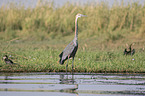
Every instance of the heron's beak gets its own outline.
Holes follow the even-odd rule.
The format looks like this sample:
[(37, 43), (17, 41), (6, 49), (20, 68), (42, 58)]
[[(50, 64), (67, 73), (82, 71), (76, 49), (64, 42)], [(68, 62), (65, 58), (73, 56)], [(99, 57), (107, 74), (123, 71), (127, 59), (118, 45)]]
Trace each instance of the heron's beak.
[(87, 17), (87, 15), (82, 15), (83, 17)]

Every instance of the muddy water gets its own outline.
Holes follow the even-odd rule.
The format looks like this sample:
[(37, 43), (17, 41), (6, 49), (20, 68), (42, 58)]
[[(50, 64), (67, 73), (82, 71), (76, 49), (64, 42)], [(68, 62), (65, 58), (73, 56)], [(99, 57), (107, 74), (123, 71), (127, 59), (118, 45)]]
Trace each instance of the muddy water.
[(14, 73), (12, 74), (0, 74), (0, 96), (89, 96), (114, 96), (118, 95), (123, 96), (121, 95), (130, 96), (134, 95), (138, 96), (142, 96), (145, 95), (145, 75), (143, 74), (92, 74), (76, 73), (73, 75), (67, 75), (64, 73), (19, 73)]

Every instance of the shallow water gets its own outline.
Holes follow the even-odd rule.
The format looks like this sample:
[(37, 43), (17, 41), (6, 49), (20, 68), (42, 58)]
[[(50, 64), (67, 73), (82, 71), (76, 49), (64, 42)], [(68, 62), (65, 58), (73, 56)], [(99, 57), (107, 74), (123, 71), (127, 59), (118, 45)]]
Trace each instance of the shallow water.
[(140, 95), (141, 96), (145, 95), (145, 75), (143, 74), (90, 74), (80, 73), (76, 73), (72, 76), (71, 74), (67, 75), (64, 73), (20, 73), (6, 74), (6, 73), (0, 75), (0, 96), (33, 96), (31, 95), (38, 96), (54, 96), (52, 95), (59, 96), (85, 96), (97, 96), (95, 95), (102, 96), (122, 95), (129, 96), (136, 95), (136, 96)]

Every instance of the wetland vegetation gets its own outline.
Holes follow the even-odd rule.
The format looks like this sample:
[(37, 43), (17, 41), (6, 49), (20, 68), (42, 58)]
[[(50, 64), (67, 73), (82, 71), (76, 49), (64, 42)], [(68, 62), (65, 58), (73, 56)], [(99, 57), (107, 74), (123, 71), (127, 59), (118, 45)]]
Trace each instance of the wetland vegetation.
[[(122, 73), (126, 72), (133, 73), (145, 73), (145, 54), (144, 50), (145, 44), (145, 5), (141, 5), (137, 2), (126, 4), (122, 0), (122, 3), (115, 2), (111, 8), (106, 2), (88, 4), (84, 5), (73, 4), (67, 3), (60, 7), (56, 8), (54, 7), (53, 3), (45, 2), (39, 2), (35, 8), (30, 7), (26, 8), (22, 5), (18, 5), (10, 2), (7, 6), (1, 6), (0, 9), (0, 58), (7, 54), (12, 61), (18, 64), (12, 65), (5, 64), (5, 62), (1, 59), (0, 61), (0, 72), (65, 72), (65, 65), (62, 66), (58, 63), (59, 59), (59, 54), (65, 47), (74, 37), (74, 21), (76, 13), (81, 13), (87, 15), (87, 18), (83, 18), (78, 21), (79, 29), (78, 34), (79, 42), (79, 46), (78, 51), (75, 58), (74, 65), (74, 72), (117, 72)], [(127, 56), (123, 55), (123, 52), (126, 47), (125, 46), (126, 43), (130, 44), (135, 43), (133, 47), (135, 50), (135, 54), (132, 56)], [(71, 71), (71, 59), (69, 62), (68, 71)]]

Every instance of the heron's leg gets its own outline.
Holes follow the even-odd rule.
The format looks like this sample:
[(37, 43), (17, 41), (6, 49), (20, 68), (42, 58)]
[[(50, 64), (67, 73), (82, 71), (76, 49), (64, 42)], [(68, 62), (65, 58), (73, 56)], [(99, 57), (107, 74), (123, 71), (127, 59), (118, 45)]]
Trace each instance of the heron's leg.
[(72, 72), (72, 83), (73, 85), (75, 81), (74, 78), (74, 74)]
[(67, 70), (69, 58), (69, 55), (68, 58), (66, 66), (66, 73), (67, 75)]
[(74, 63), (73, 65), (74, 61), (74, 56), (72, 59), (72, 73), (73, 75), (73, 71)]
[(66, 69), (66, 74), (67, 72), (68, 63), (69, 59), (67, 60)]

